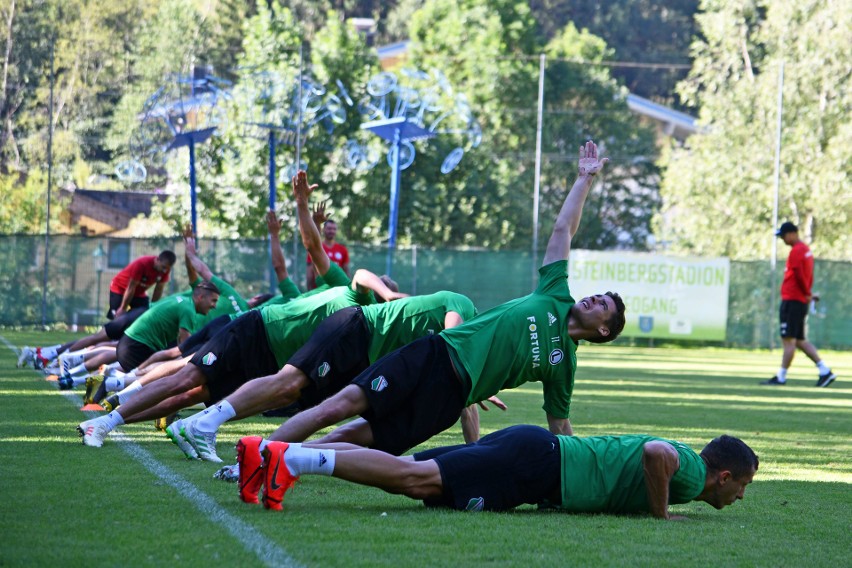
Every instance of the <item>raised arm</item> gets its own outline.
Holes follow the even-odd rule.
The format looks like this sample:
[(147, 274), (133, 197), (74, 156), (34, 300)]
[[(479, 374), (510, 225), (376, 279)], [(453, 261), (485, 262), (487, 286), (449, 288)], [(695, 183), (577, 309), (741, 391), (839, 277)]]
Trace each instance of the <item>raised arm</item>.
[(408, 294), (392, 291), (379, 276), (365, 269), (358, 269), (352, 279), (352, 288), (360, 293), (364, 293), (369, 290), (373, 291), (377, 295), (381, 297), (384, 301), (391, 301), (409, 296)]
[(670, 519), (668, 511), (669, 487), (671, 479), (679, 467), (679, 457), (676, 449), (668, 443), (661, 441), (651, 441), (644, 445), (642, 459), (645, 479), (645, 483), (650, 511), (655, 518)]
[(280, 235), (281, 223), (274, 211), (271, 210), (267, 212), (267, 226), (270, 239), (270, 245), (272, 265), (275, 272), (278, 282), (285, 280), (288, 276), (286, 264), (280, 242)]
[[(185, 251), (185, 263), (188, 279), (189, 284), (191, 285), (198, 280), (199, 276), (192, 263), (189, 256)], [(192, 227), (188, 224), (184, 226), (183, 232), (183, 236), (185, 243), (187, 238), (193, 238)]]
[[(185, 253), (188, 270), (188, 276), (191, 276), (189, 266), (191, 266), (193, 270), (205, 280), (210, 280), (213, 276), (213, 275), (209, 268), (198, 256), (194, 237), (190, 236), (184, 236), (185, 248)], [(190, 283), (194, 282), (196, 279), (192, 279)]]
[(580, 147), (578, 167), (579, 175), (568, 194), (558, 215), (545, 254), (542, 265), (546, 265), (568, 258), (571, 245), (571, 240), (578, 229), (585, 201), (594, 181), (594, 177), (601, 171), (604, 165), (608, 162), (607, 158), (599, 159), (596, 144), (590, 140), (585, 145)]
[(308, 185), (306, 172), (300, 170), (292, 179), (292, 184), (297, 207), (297, 212), (299, 223), (299, 228), (303, 243), (308, 252), (311, 256), (312, 262), (318, 275), (323, 276), (328, 272), (330, 261), (326, 252), (322, 247), (322, 238), (313, 220), (309, 206), (309, 197), (317, 185)]

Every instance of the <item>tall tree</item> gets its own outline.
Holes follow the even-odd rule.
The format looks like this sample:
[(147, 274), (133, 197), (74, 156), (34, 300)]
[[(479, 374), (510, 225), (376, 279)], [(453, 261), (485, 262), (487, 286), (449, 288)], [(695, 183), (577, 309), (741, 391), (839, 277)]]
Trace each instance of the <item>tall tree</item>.
[(694, 43), (695, 65), (689, 79), (680, 86), (684, 97), (700, 106), (705, 134), (689, 138), (689, 146), (670, 151), (661, 188), (665, 207), (656, 222), (658, 233), (674, 250), (744, 259), (769, 257), (773, 234), (772, 220), (779, 72), (783, 61), (784, 75), (780, 170), (780, 218), (794, 220), (819, 257), (852, 258), (852, 244), (848, 229), (852, 215), (852, 202), (847, 195), (851, 165), (847, 153), (852, 137), (849, 114), (851, 56), (847, 34), (852, 25), (852, 10), (848, 3), (823, 0), (786, 4), (759, 0), (733, 0), (725, 2), (705, 0), (699, 20), (704, 39)]

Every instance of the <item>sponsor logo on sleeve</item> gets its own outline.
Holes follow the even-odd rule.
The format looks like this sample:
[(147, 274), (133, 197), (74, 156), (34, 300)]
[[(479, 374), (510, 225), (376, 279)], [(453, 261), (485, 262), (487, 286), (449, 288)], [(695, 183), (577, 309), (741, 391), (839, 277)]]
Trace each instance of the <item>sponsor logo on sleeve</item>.
[(384, 390), (388, 386), (388, 382), (384, 376), (381, 375), (371, 381), (371, 389), (376, 392), (380, 392)]

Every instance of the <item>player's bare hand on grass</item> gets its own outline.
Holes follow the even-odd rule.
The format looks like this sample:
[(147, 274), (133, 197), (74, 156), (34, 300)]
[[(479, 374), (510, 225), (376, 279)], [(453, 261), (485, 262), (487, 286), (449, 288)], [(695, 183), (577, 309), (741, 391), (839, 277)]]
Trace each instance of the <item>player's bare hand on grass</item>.
[(598, 158), (598, 151), (597, 146), (593, 141), (589, 140), (585, 145), (579, 148), (579, 156), (578, 167), (580, 176), (594, 176), (601, 171), (604, 166), (608, 163), (609, 158)]
[(489, 411), (490, 409), (485, 403), (486, 401), (492, 403), (496, 407), (504, 411), (508, 408), (506, 404), (500, 399), (496, 396), (491, 396), (484, 401), (480, 401), (477, 403), (481, 409), (485, 411)]

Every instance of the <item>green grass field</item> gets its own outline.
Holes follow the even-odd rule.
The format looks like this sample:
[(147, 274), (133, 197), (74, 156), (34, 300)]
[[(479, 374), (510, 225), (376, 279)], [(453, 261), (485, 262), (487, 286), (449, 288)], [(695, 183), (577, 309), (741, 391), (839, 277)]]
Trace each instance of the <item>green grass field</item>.
[[(665, 522), (649, 518), (567, 514), (526, 507), (502, 514), (430, 511), (416, 501), (324, 477), (305, 477), (286, 498), (284, 512), (275, 513), (238, 501), (236, 486), (212, 479), (214, 464), (188, 461), (151, 423), (123, 427), (99, 449), (82, 446), (74, 428), (85, 416), (79, 410), (82, 392), (61, 393), (37, 371), (15, 368), (15, 355), (8, 345), (0, 344), (0, 536), (0, 566), (221, 566), (416, 566), (749, 566), (834, 567), (849, 564), (852, 549), (852, 352), (823, 352), (840, 379), (826, 389), (815, 389), (815, 368), (799, 354), (785, 388), (758, 387), (778, 366), (781, 353), (714, 349), (658, 349), (582, 345), (571, 418), (577, 435), (645, 433), (680, 439), (698, 450), (711, 438), (724, 432), (743, 438), (760, 456), (761, 466), (743, 501), (718, 512), (702, 502), (673, 507), (671, 511), (690, 517), (684, 522)], [(510, 410), (482, 413), (483, 434), (519, 422), (545, 425), (540, 386), (531, 384), (502, 394)], [(219, 432), (219, 455), (227, 460), (241, 435), (271, 433), (278, 421), (262, 417), (226, 425)], [(70, 334), (3, 331), (1, 335), (9, 345), (45, 345), (69, 339)], [(457, 426), (430, 441), (429, 446), (461, 443), (461, 429)]]

